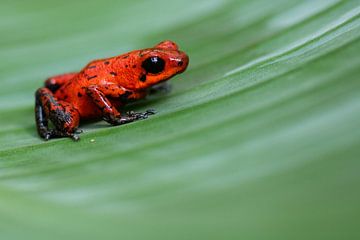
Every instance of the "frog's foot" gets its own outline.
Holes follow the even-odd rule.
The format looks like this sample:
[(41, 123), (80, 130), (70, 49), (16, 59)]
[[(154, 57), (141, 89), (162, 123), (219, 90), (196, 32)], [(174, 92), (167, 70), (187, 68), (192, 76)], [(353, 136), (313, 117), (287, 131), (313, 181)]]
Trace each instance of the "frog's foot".
[(157, 112), (154, 111), (156, 110), (150, 109), (144, 112), (136, 112), (130, 111), (126, 113), (126, 115), (118, 117), (114, 117), (110, 116), (112, 118), (105, 118), (103, 119), (113, 125), (120, 125), (132, 122), (143, 119), (147, 119), (149, 117), (147, 116), (153, 115)]
[(146, 119), (151, 115), (157, 114), (155, 113), (157, 112), (153, 109), (149, 109), (144, 112), (135, 112), (131, 111), (127, 112), (127, 116), (132, 119), (137, 120)]

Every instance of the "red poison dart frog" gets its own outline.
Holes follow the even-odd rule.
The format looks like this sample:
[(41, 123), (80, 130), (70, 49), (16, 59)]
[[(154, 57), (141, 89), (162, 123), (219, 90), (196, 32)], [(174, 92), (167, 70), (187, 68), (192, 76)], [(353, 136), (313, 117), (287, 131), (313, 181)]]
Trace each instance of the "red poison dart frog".
[[(45, 86), (37, 90), (35, 94), (35, 114), (37, 129), (40, 136), (46, 140), (53, 138), (64, 137), (69, 137), (75, 140), (79, 139), (78, 133), (77, 129), (81, 120), (90, 119), (102, 119), (113, 125), (117, 125), (124, 124), (146, 118), (150, 115), (155, 113), (152, 109), (142, 113), (134, 112), (129, 112), (125, 114), (121, 114), (119, 110), (129, 101), (140, 99), (145, 97), (151, 88), (160, 83), (169, 79), (177, 74), (184, 72), (188, 65), (189, 59), (185, 53), (179, 50), (178, 46), (173, 41), (164, 41), (151, 48), (133, 51), (114, 57), (92, 61), (79, 72), (73, 73), (68, 73), (51, 77), (45, 81)], [(48, 121), (52, 122), (53, 128), (49, 128)]]

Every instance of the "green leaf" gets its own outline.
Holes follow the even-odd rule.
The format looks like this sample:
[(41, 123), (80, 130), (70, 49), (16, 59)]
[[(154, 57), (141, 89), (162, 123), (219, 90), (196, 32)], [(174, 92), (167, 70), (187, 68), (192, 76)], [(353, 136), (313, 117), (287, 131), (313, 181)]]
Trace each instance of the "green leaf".
[[(360, 4), (358, 0), (262, 0), (222, 1), (218, 0), (142, 1), (10, 1), (0, 2), (0, 116), (0, 239), (282, 239), (356, 239), (360, 237), (358, 228), (360, 209), (360, 127)], [(172, 80), (173, 90), (170, 94), (156, 95), (129, 107), (134, 110), (156, 109), (159, 113), (146, 120), (116, 127), (100, 122), (84, 124), (80, 142), (62, 139), (45, 142), (38, 138), (35, 128), (33, 108), (34, 92), (48, 76), (78, 70), (92, 59), (116, 55), (128, 51), (152, 46), (166, 38), (177, 42), (190, 57), (190, 65), (187, 71)]]

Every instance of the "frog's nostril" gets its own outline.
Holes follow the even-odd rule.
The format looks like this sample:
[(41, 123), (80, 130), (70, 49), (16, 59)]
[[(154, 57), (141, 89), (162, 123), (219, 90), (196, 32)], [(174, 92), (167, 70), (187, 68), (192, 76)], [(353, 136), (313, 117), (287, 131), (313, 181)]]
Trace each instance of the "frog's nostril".
[(189, 62), (189, 58), (188, 57), (185, 53), (180, 51), (176, 57), (172, 58), (170, 58), (170, 66), (174, 69), (176, 69), (176, 71), (180, 71), (180, 72), (184, 71), (187, 67)]

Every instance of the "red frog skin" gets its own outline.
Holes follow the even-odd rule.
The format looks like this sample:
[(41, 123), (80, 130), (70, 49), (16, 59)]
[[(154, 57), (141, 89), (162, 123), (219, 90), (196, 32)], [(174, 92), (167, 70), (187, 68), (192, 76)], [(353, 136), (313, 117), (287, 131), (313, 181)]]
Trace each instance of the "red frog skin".
[[(69, 137), (75, 140), (79, 140), (78, 131), (80, 120), (93, 119), (101, 119), (101, 118), (112, 125), (120, 125), (146, 118), (155, 113), (152, 109), (142, 113), (132, 112), (121, 114), (120, 110), (124, 105), (130, 101), (141, 99), (146, 96), (151, 88), (186, 70), (189, 60), (187, 54), (179, 50), (177, 44), (171, 41), (164, 41), (151, 48), (132, 51), (121, 55), (105, 59), (95, 60), (86, 65), (80, 72), (63, 74), (48, 78), (45, 82), (45, 86), (37, 90), (35, 94), (35, 116), (38, 133), (42, 139), (48, 140), (52, 138)], [(49, 120), (52, 122), (53, 128), (48, 127)]]

